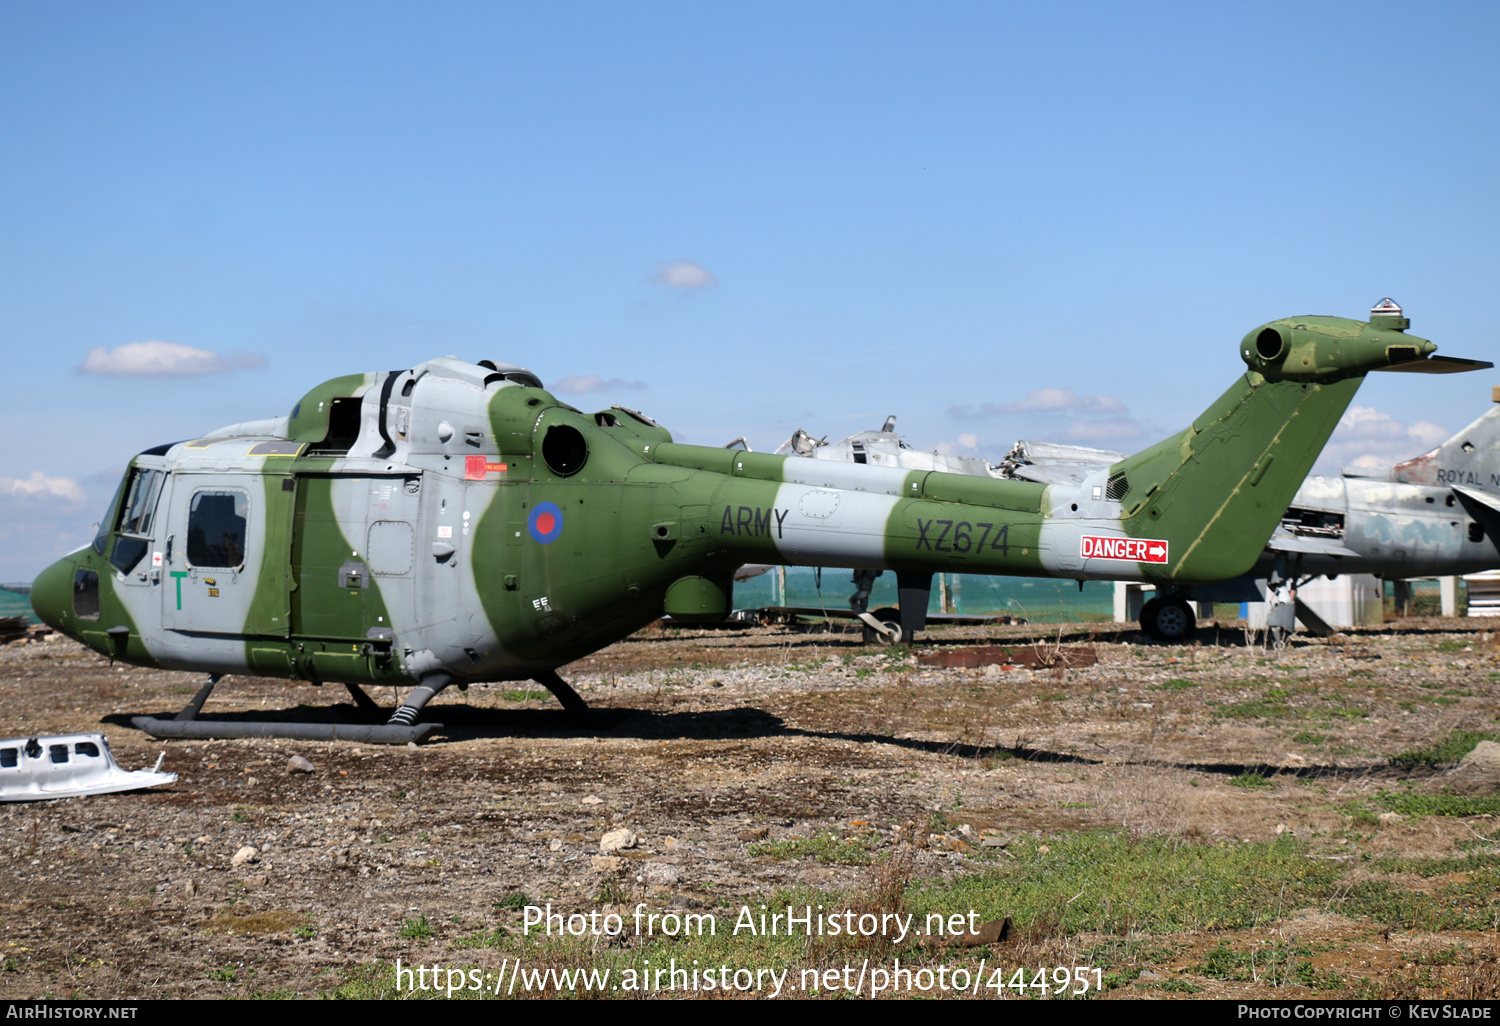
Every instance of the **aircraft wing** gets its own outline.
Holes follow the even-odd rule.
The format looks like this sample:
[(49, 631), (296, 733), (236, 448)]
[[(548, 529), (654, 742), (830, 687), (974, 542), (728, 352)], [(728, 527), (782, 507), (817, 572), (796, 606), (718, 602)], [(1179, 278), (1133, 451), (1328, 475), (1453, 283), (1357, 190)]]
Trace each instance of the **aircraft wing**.
[(1500, 496), (1467, 486), (1455, 485), (1451, 488), (1455, 493), (1495, 512), (1500, 512)]
[(1267, 541), (1267, 549), (1271, 551), (1293, 553), (1322, 555), (1327, 556), (1360, 558), (1360, 553), (1330, 540), (1284, 535), (1274, 535)]

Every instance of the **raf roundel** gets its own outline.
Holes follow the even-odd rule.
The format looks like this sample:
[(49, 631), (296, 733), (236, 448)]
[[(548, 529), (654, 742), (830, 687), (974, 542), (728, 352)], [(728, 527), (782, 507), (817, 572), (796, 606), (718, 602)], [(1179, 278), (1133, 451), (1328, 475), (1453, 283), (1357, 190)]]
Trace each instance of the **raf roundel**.
[(549, 544), (559, 538), (563, 524), (562, 510), (553, 502), (541, 502), (534, 507), (528, 518), (528, 530), (533, 539), (542, 544)]

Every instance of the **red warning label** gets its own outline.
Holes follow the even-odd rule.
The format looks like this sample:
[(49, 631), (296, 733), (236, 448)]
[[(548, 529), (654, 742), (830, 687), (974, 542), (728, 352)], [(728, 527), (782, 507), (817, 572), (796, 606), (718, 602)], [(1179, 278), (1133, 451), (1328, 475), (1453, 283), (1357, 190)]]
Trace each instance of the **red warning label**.
[(505, 473), (508, 469), (507, 463), (488, 460), (484, 455), (467, 455), (465, 465), (465, 480), (484, 480), (489, 472), (496, 472)]
[(1111, 537), (1084, 535), (1081, 540), (1081, 554), (1083, 558), (1097, 558), (1152, 563), (1166, 563), (1168, 559), (1168, 542), (1164, 540)]

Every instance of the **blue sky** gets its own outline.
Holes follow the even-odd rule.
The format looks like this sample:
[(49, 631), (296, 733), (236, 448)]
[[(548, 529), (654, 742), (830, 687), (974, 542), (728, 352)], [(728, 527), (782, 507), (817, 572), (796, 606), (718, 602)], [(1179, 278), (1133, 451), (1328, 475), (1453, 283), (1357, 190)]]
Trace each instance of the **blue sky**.
[[(132, 453), (229, 423), (282, 414), (313, 383), (343, 373), (404, 367), (442, 354), (522, 363), (587, 410), (618, 402), (650, 412), (682, 441), (773, 449), (799, 427), (836, 439), (894, 414), (911, 443), (995, 459), (1019, 436), (1135, 450), (1185, 425), (1238, 375), (1237, 340), (1270, 318), (1318, 313), (1357, 317), (1390, 294), (1445, 354), (1495, 359), (1499, 8), (1492, 4), (696, 4), (66, 3), (0, 4), (0, 184), (4, 197), (0, 314), (8, 376), (0, 466), (0, 580), (22, 580), (85, 540)], [(1493, 372), (1450, 377), (1373, 375), (1320, 467), (1414, 456), (1486, 410)]]

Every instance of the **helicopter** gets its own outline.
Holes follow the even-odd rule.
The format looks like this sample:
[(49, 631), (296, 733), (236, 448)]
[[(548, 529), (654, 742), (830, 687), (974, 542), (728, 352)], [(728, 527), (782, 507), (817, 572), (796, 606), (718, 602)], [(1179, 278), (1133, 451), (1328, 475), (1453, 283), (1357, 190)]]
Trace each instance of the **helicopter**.
[[(1367, 372), (1388, 369), (1466, 370), (1482, 364), (1438, 356), (1393, 304), (1362, 321), (1316, 315), (1272, 321), (1249, 332), (1236, 347), (1246, 369), (1189, 428), (1072, 483), (985, 479), (948, 472), (809, 459), (677, 443), (651, 416), (619, 405), (589, 414), (558, 400), (531, 371), (514, 364), (441, 357), (407, 369), (337, 377), (307, 391), (286, 416), (231, 425), (198, 438), (149, 448), (132, 459), (92, 542), (45, 568), (30, 590), (40, 619), (109, 658), (150, 667), (207, 672), (208, 680), (176, 719), (137, 717), (136, 725), (158, 736), (285, 736), (401, 743), (426, 737), (437, 725), (417, 722), (430, 699), (450, 685), (532, 679), (548, 688), (572, 712), (588, 708), (556, 670), (666, 615), (686, 623), (719, 621), (732, 607), (732, 575), (743, 563), (769, 563), (895, 571), (904, 638), (923, 628), (933, 573), (948, 572), (1177, 583), (1231, 579), (1250, 569)], [(385, 724), (242, 723), (201, 719), (202, 707), (220, 676), (230, 673), (344, 684), (368, 716), (384, 715), (364, 686), (411, 688)]]

